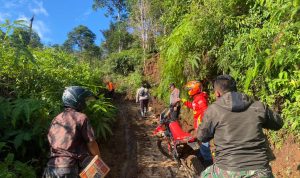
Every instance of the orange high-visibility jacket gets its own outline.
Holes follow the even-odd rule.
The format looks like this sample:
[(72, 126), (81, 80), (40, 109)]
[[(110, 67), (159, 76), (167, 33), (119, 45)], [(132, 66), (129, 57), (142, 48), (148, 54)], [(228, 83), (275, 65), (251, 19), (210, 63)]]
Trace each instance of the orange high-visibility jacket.
[(193, 100), (192, 102), (188, 101), (184, 102), (183, 104), (188, 107), (188, 108), (193, 109), (194, 119), (194, 129), (197, 129), (200, 124), (201, 124), (204, 114), (204, 113), (208, 106), (208, 95), (204, 92), (202, 92), (193, 96)]
[(112, 82), (108, 82), (107, 87), (109, 91), (111, 91), (115, 89), (115, 88)]

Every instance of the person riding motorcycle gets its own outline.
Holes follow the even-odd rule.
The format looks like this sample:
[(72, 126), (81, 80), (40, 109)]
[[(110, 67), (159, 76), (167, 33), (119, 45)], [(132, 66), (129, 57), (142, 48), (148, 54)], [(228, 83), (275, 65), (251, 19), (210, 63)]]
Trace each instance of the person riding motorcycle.
[[(191, 102), (184, 99), (181, 99), (184, 105), (191, 109), (193, 109), (194, 119), (194, 124), (193, 124), (195, 131), (196, 132), (203, 119), (204, 113), (208, 106), (208, 94), (202, 91), (202, 86), (201, 82), (197, 81), (189, 81), (185, 86), (185, 87), (188, 91), (188, 95), (194, 100)], [(207, 143), (202, 143), (200, 147), (200, 153), (204, 159), (205, 166), (208, 166), (212, 164), (212, 158), (210, 149), (209, 142), (205, 142)]]

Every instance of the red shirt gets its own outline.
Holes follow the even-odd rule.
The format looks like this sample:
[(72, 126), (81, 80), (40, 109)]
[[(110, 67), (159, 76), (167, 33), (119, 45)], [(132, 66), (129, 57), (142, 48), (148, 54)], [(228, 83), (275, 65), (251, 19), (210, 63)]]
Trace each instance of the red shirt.
[(192, 102), (188, 101), (184, 102), (183, 104), (194, 111), (194, 128), (197, 129), (200, 124), (201, 124), (204, 113), (208, 106), (208, 95), (204, 92), (202, 92), (193, 96), (193, 100)]

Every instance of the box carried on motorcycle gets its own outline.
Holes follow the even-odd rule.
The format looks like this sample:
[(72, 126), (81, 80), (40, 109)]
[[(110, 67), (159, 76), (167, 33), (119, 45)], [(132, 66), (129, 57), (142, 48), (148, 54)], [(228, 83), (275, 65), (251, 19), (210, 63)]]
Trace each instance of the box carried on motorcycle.
[(96, 155), (86, 167), (80, 174), (80, 177), (83, 178), (102, 178), (106, 176), (110, 170), (110, 168), (105, 164), (103, 160)]

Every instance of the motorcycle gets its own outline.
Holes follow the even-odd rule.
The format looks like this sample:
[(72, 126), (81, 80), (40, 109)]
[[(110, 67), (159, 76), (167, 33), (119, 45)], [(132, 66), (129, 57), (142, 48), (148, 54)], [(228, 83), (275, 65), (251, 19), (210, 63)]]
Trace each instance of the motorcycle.
[(165, 109), (160, 115), (159, 120), (159, 124), (153, 133), (154, 135), (158, 136), (157, 145), (160, 152), (165, 156), (170, 159), (177, 161), (178, 165), (183, 167), (186, 171), (189, 177), (193, 177), (199, 175), (205, 169), (200, 159), (196, 155), (199, 151), (200, 147), (200, 143), (188, 132), (183, 131), (178, 120), (171, 120), (170, 115), (170, 109)]

